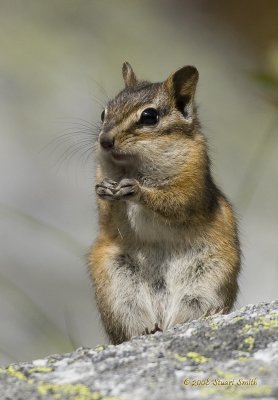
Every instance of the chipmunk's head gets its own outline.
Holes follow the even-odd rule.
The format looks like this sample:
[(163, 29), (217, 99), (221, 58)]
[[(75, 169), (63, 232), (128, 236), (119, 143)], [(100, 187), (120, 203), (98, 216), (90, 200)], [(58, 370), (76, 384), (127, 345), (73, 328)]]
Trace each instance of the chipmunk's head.
[(122, 165), (131, 165), (147, 171), (151, 168), (156, 170), (176, 166), (177, 168), (185, 162), (186, 155), (190, 153), (193, 144), (198, 138), (199, 127), (194, 100), (195, 92), (199, 74), (196, 68), (192, 66), (185, 66), (172, 74), (162, 83), (152, 83), (145, 81), (138, 81), (134, 72), (129, 63), (125, 62), (122, 71), (125, 84), (125, 88), (113, 99), (109, 102), (101, 115), (102, 125), (99, 137), (99, 148), (101, 156), (113, 164)]

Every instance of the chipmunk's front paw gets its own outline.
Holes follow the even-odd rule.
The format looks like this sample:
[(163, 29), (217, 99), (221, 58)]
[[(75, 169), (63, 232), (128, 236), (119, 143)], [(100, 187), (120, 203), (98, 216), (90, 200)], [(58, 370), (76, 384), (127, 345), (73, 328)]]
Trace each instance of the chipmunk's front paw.
[(110, 200), (115, 200), (114, 194), (114, 190), (116, 186), (118, 183), (108, 178), (104, 178), (101, 183), (100, 183), (95, 186), (96, 192), (99, 197), (103, 199)]
[(134, 198), (139, 195), (140, 190), (140, 186), (137, 180), (133, 179), (129, 179), (125, 178), (127, 179), (122, 179), (115, 188), (114, 191), (114, 198), (117, 200), (122, 200), (120, 199), (127, 200), (133, 198)]

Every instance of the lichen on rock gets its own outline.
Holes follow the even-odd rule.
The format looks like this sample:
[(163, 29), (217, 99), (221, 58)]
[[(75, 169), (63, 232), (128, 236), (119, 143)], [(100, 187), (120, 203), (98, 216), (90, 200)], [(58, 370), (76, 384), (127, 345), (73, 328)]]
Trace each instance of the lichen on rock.
[(188, 399), (221, 399), (225, 398), (244, 399), (276, 399), (278, 394), (278, 300), (271, 303), (261, 303), (257, 305), (249, 305), (228, 315), (208, 317), (177, 326), (167, 332), (146, 336), (134, 337), (129, 341), (117, 346), (98, 346), (94, 349), (79, 348), (71, 354), (55, 355), (28, 363), (19, 363), (0, 369), (0, 400), (60, 399), (65, 400), (118, 400), (167, 399), (171, 400)]

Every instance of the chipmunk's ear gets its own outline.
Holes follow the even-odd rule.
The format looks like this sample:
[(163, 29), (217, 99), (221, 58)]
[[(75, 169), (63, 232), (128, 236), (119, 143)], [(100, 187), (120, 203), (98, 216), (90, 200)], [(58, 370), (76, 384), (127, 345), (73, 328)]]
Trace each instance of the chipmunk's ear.
[(199, 76), (198, 70), (193, 66), (185, 66), (172, 74), (168, 77), (164, 83), (164, 85), (170, 96), (174, 99), (176, 107), (179, 111), (183, 113), (185, 117), (192, 117), (193, 109), (193, 102), (197, 84)]
[(137, 80), (136, 76), (131, 66), (128, 62), (124, 62), (122, 69), (122, 73), (126, 88), (127, 87), (131, 87), (137, 84)]

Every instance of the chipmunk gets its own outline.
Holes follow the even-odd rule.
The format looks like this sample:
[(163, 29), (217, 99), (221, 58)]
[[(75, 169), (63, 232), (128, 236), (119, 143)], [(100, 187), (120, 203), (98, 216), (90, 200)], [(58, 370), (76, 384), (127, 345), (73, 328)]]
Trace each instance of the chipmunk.
[(92, 247), (89, 257), (89, 270), (95, 287), (97, 303), (106, 332), (114, 345), (129, 340), (132, 336), (163, 331), (175, 325), (218, 313), (226, 313), (232, 308), (238, 292), (238, 276), (240, 269), (240, 248), (235, 218), (230, 204), (212, 179), (206, 141), (200, 127), (194, 97), (199, 74), (194, 66), (186, 66), (171, 74), (164, 82), (154, 83), (138, 80), (130, 64), (125, 62), (122, 70), (125, 87), (114, 99), (110, 100), (101, 115), (102, 124), (97, 145), (96, 193), (98, 198), (100, 234)]

